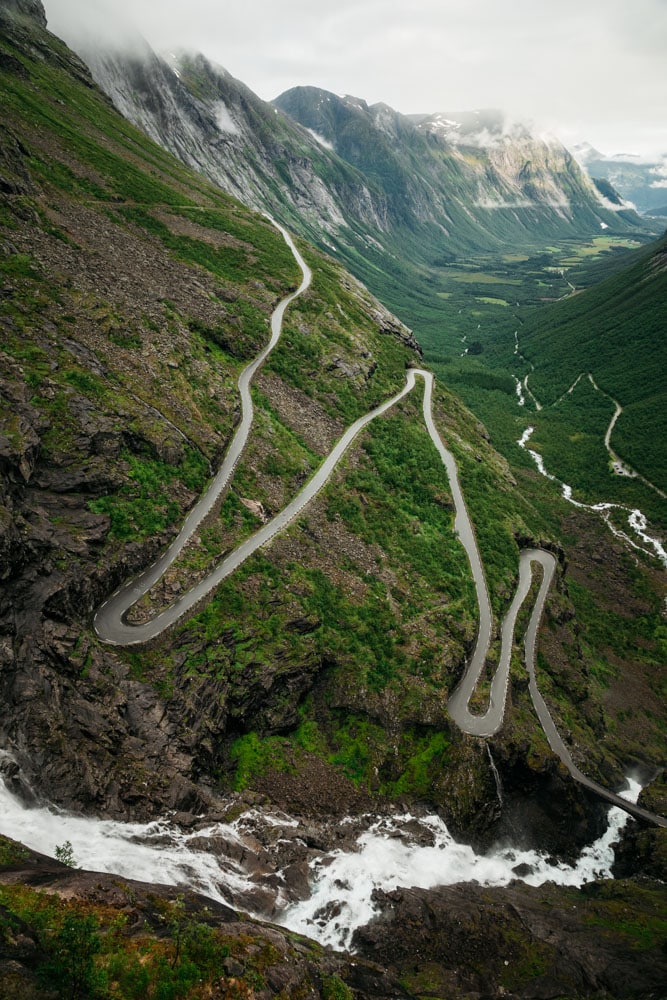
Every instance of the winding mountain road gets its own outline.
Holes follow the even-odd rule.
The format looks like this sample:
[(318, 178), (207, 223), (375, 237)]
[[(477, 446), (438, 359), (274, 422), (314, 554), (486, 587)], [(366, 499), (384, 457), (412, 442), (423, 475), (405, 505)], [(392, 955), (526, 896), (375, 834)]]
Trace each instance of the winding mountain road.
[(536, 637), (545, 602), (557, 564), (552, 554), (541, 550), (523, 550), (520, 556), (518, 586), (501, 628), (501, 655), (491, 686), (488, 710), (482, 715), (472, 714), (468, 706), (486, 661), (493, 628), (493, 618), (483, 566), (460, 484), (455, 459), (442, 442), (432, 415), (433, 374), (425, 369), (408, 368), (405, 386), (399, 392), (354, 422), (344, 433), (313, 476), (285, 508), (230, 553), (206, 577), (167, 608), (142, 625), (127, 624), (127, 611), (153, 587), (176, 558), (228, 485), (248, 439), (254, 416), (249, 384), (280, 338), (284, 313), (290, 303), (308, 288), (313, 276), (287, 232), (274, 222), (293, 254), (302, 272), (300, 287), (280, 301), (271, 318), (271, 339), (262, 352), (243, 370), (238, 381), (243, 416), (219, 470), (205, 494), (190, 511), (177, 537), (154, 564), (115, 591), (101, 606), (94, 617), (94, 628), (101, 641), (118, 646), (131, 646), (151, 641), (179, 620), (258, 549), (286, 527), (327, 483), (336, 467), (359, 433), (375, 418), (381, 416), (415, 388), (417, 375), (424, 380), (423, 414), (426, 427), (446, 469), (455, 506), (454, 528), (467, 554), (477, 593), (479, 616), (476, 646), (459, 685), (450, 698), (447, 706), (455, 723), (467, 734), (486, 738), (499, 731), (504, 719), (516, 617), (532, 585), (532, 563), (541, 564), (544, 573), (526, 631), (525, 652), (531, 694), (539, 719), (551, 746), (577, 781), (631, 814), (665, 827), (667, 820), (633, 804), (591, 781), (577, 768), (559, 735), (537, 685), (535, 674)]

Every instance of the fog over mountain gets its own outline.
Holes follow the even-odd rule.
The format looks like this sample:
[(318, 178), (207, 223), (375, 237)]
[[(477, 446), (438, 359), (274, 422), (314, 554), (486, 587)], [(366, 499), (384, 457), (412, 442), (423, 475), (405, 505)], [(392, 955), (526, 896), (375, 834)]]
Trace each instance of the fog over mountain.
[(51, 0), (45, 5), (51, 28), (72, 42), (84, 30), (98, 31), (107, 40), (123, 15), (159, 50), (181, 45), (202, 52), (227, 67), (266, 100), (296, 85), (313, 85), (339, 93), (358, 93), (371, 102), (384, 101), (403, 113), (431, 113), (445, 109), (502, 106), (511, 116), (534, 120), (539, 128), (554, 131), (567, 145), (587, 140), (609, 153), (653, 154), (665, 151), (664, 108), (667, 101), (667, 75), (663, 66), (667, 39), (667, 6), (660, 0), (641, 0), (630, 6), (622, 0), (590, 0), (586, 5), (567, 0), (557, 6), (541, 5), (539, 10), (527, 0), (473, 0), (421, 0), (408, 6), (406, 0), (344, 0), (335, 6), (291, 0), (274, 7), (255, 0), (223, 9), (211, 0), (193, 0), (186, 9), (176, 2), (116, 0), (111, 11), (104, 0)]

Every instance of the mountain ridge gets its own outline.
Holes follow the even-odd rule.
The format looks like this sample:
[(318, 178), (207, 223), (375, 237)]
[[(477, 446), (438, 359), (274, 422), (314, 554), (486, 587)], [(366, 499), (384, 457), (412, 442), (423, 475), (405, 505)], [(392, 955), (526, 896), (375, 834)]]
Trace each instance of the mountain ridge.
[[(317, 88), (295, 88), (267, 105), (226, 71), (200, 55), (172, 53), (168, 61), (147, 50), (127, 56), (120, 50), (89, 39), (79, 45), (97, 80), (125, 114), (164, 146), (253, 207), (270, 208), (283, 224), (295, 225), (321, 246), (331, 245), (363, 280), (368, 280), (353, 265), (377, 244), (385, 254), (395, 253), (407, 229), (416, 255), (421, 241), (414, 237), (424, 227), (437, 227), (454, 253), (465, 248), (500, 245), (489, 209), (502, 211), (504, 228), (524, 235), (540, 225), (552, 235), (616, 226), (626, 227), (622, 217), (606, 210), (592, 184), (566, 151), (555, 143), (550, 147), (533, 138), (512, 164), (507, 143), (493, 154), (477, 144), (476, 163), (471, 162), (472, 145), (463, 157), (447, 143), (440, 149), (438, 134), (426, 141), (410, 116), (401, 115), (383, 103), (370, 107), (362, 98), (341, 98)], [(346, 127), (356, 135), (357, 153), (346, 150), (343, 132), (336, 136), (312, 108), (304, 110), (309, 101), (335, 108), (338, 121), (346, 108)], [(406, 161), (385, 143), (389, 139), (405, 146)], [(376, 149), (367, 163), (358, 154), (370, 142)], [(275, 114), (275, 109), (288, 112), (288, 118)], [(556, 178), (568, 177), (566, 189)], [(427, 234), (429, 252), (435, 235)], [(526, 146), (526, 129), (518, 133)], [(382, 165), (378, 174), (372, 161)]]

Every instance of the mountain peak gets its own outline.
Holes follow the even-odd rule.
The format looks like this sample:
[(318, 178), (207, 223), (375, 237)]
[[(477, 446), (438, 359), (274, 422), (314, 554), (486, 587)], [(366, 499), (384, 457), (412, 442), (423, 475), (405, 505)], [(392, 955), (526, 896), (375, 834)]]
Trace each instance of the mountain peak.
[(342, 99), (344, 103), (350, 107), (366, 112), (369, 110), (369, 105), (364, 99), (345, 94)]
[(530, 126), (523, 122), (509, 118), (503, 110), (493, 108), (465, 111), (445, 111), (428, 114), (413, 114), (406, 117), (421, 131), (434, 134), (456, 145), (470, 145), (482, 148), (492, 146), (501, 142), (534, 140), (535, 136)]

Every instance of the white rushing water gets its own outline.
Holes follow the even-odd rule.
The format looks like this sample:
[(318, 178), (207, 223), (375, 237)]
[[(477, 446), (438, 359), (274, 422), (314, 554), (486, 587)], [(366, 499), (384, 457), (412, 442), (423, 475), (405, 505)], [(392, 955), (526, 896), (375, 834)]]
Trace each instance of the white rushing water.
[[(517, 444), (529, 453), (540, 473), (560, 486), (563, 498), (578, 508), (593, 511), (600, 514), (612, 533), (635, 549), (656, 556), (667, 568), (667, 552), (660, 540), (648, 533), (648, 523), (646, 517), (640, 510), (631, 508), (621, 504), (609, 502), (599, 502), (591, 505), (574, 499), (572, 486), (562, 482), (547, 470), (542, 456), (527, 445), (535, 429), (531, 425), (523, 433)], [(613, 511), (622, 511), (626, 517), (627, 523), (633, 533), (644, 545), (640, 544), (629, 535), (615, 526), (611, 518)]]
[[(557, 861), (540, 852), (506, 848), (481, 856), (470, 847), (456, 842), (440, 818), (402, 815), (374, 821), (369, 816), (367, 830), (359, 838), (354, 851), (335, 851), (317, 858), (311, 865), (312, 893), (309, 899), (284, 908), (273, 918), (288, 928), (340, 949), (349, 947), (354, 930), (369, 921), (375, 912), (372, 896), (374, 889), (390, 890), (399, 887), (431, 887), (471, 881), (490, 886), (503, 886), (517, 878), (534, 887), (548, 881), (577, 887), (598, 877), (610, 877), (614, 846), (630, 817), (622, 809), (610, 808), (606, 833), (584, 850), (574, 866)], [(75, 862), (83, 868), (115, 874), (126, 878), (192, 888), (218, 901), (238, 906), (252, 887), (250, 869), (256, 868), (251, 861), (247, 867), (226, 855), (224, 845), (239, 846), (233, 853), (246, 859), (252, 852), (253, 837), (243, 828), (252, 814), (231, 824), (213, 824), (193, 832), (184, 832), (166, 819), (144, 824), (76, 817), (47, 806), (25, 806), (0, 779), (0, 831), (42, 853), (53, 856), (56, 848), (70, 842)], [(263, 817), (265, 822), (283, 826), (285, 838), (295, 834), (296, 820)], [(642, 787), (631, 779), (623, 797), (635, 802)], [(280, 886), (281, 874), (276, 870), (271, 881)], [(284, 906), (278, 889), (274, 905)]]
[[(574, 866), (558, 861), (541, 852), (507, 847), (486, 855), (479, 855), (469, 846), (457, 843), (438, 816), (419, 819), (419, 825), (431, 834), (431, 843), (426, 846), (413, 844), (401, 835), (401, 829), (414, 820), (410, 815), (380, 820), (358, 839), (358, 853), (336, 852), (312, 863), (314, 885), (310, 899), (287, 908), (279, 921), (286, 926), (335, 948), (348, 948), (355, 929), (367, 923), (376, 911), (372, 899), (373, 890), (389, 891), (402, 887), (431, 888), (465, 882), (500, 887), (518, 879), (534, 887), (549, 881), (568, 886), (580, 886), (601, 877), (610, 877), (614, 858), (613, 847), (631, 816), (619, 808), (609, 809), (607, 830), (598, 840), (583, 850)], [(636, 802), (642, 786), (628, 778), (628, 788), (619, 794), (630, 801)]]
[[(246, 874), (240, 865), (228, 859), (221, 864), (219, 858), (192, 848), (190, 841), (213, 834), (213, 829), (192, 834), (185, 833), (166, 820), (158, 820), (146, 824), (101, 820), (70, 815), (48, 806), (26, 807), (0, 780), (0, 832), (43, 854), (55, 856), (56, 847), (62, 847), (69, 842), (76, 865), (85, 869), (116, 874), (130, 879), (190, 887), (220, 902), (229, 902), (230, 894), (245, 889), (247, 881)], [(224, 831), (227, 839), (238, 838), (235, 830), (228, 826)]]
[(514, 376), (516, 392), (519, 406), (525, 406), (525, 398), (523, 392), (523, 387), (521, 381), (515, 376)]

